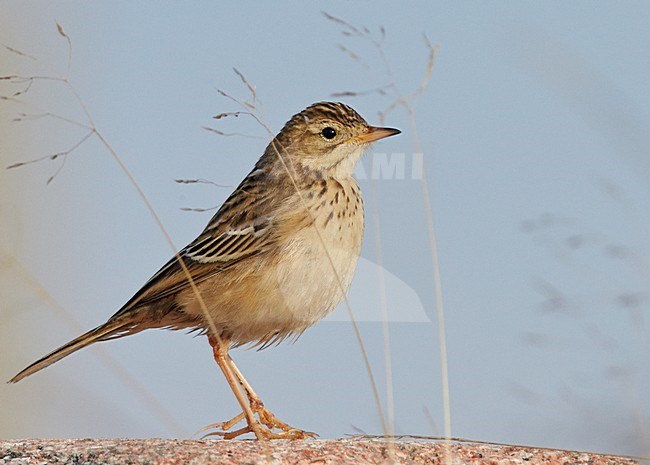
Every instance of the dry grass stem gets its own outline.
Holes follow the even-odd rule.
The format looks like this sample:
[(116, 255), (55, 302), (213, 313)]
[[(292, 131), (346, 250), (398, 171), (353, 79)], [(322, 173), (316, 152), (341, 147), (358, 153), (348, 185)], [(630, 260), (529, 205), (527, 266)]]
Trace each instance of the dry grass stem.
[(243, 133), (235, 132), (225, 132), (217, 129), (204, 126), (202, 126), (202, 129), (209, 131), (221, 136), (237, 136), (246, 138), (263, 139), (262, 137)]
[[(353, 35), (364, 39), (370, 43), (376, 51), (384, 68), (383, 78), (388, 80), (389, 84), (379, 88), (393, 98), (380, 114), (380, 120), (384, 121), (387, 115), (400, 106), (408, 115), (413, 136), (413, 142), (417, 153), (423, 153), (417, 129), (413, 104), (428, 87), (435, 63), (435, 59), (439, 46), (432, 46), (428, 39), (424, 35), (424, 42), (428, 52), (428, 56), (423, 79), (418, 87), (412, 93), (404, 94), (398, 86), (382, 45), (386, 35), (384, 27), (380, 28), (379, 40), (366, 28), (357, 28), (344, 20), (323, 12), (326, 18), (343, 28), (344, 35)], [(431, 255), (434, 271), (434, 282), (440, 351), (441, 369), (441, 380), (443, 396), (445, 438), (451, 438), (451, 415), (446, 335), (438, 252), (430, 195), (426, 177), (421, 176), (422, 194), (427, 225)], [(451, 463), (451, 458), (448, 452), (445, 457), (445, 463)]]
[(30, 59), (34, 61), (38, 60), (33, 56), (19, 50), (15, 48), (8, 46), (4, 44), (0, 44), (0, 45), (8, 51), (17, 55)]
[(247, 88), (250, 92), (252, 96), (253, 101), (252, 105), (251, 103), (243, 102), (246, 106), (252, 109), (256, 109), (256, 103), (258, 100), (256, 91), (254, 86), (252, 86), (246, 78), (238, 69), (233, 67), (233, 70), (241, 80), (242, 82)]

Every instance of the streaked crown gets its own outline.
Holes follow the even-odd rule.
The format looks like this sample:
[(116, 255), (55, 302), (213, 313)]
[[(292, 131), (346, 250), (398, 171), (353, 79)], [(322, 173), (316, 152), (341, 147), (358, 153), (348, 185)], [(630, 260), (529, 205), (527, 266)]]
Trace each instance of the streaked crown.
[[(282, 144), (293, 144), (298, 141), (307, 142), (311, 149), (321, 147), (325, 149), (330, 148), (337, 144), (366, 129), (369, 125), (357, 112), (348, 105), (338, 102), (319, 102), (309, 106), (304, 110), (292, 116), (277, 136), (278, 141)], [(322, 131), (327, 128), (332, 128), (334, 132), (328, 130)], [(310, 137), (316, 135), (320, 138)]]

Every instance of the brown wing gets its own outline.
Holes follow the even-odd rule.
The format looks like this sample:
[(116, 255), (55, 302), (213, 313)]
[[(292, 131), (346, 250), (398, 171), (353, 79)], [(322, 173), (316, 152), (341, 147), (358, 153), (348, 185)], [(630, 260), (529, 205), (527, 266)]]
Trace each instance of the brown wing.
[(112, 318), (119, 316), (137, 307), (151, 304), (171, 296), (190, 286), (187, 275), (179, 263), (179, 258), (183, 261), (194, 282), (198, 283), (211, 278), (220, 272), (240, 261), (255, 255), (265, 253), (275, 241), (275, 216), (280, 205), (291, 193), (291, 189), (285, 189), (271, 193), (264, 189), (265, 185), (263, 181), (265, 170), (257, 168), (247, 176), (214, 216), (201, 234), (161, 268)]

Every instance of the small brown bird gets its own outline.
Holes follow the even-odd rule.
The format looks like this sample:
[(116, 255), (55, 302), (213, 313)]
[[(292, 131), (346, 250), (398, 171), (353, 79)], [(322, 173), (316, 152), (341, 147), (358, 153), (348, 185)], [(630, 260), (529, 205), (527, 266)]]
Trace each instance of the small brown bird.
[[(258, 439), (305, 438), (314, 435), (283, 423), (268, 410), (243, 376), (228, 353), (230, 348), (246, 344), (263, 348), (291, 337), (296, 338), (310, 326), (330, 313), (343, 298), (351, 282), (360, 252), (364, 225), (363, 201), (352, 171), (367, 147), (374, 141), (400, 133), (397, 129), (372, 127), (350, 106), (336, 102), (319, 102), (293, 116), (268, 146), (254, 168), (224, 203), (201, 234), (158, 271), (126, 304), (105, 323), (73, 340), (30, 365), (9, 381), (14, 383), (93, 343), (119, 338), (152, 328), (187, 329), (207, 335), (214, 357), (242, 408), (242, 413), (231, 420), (212, 425), (217, 431), (211, 433), (229, 439), (252, 431)], [(229, 431), (243, 419), (247, 425), (233, 431)]]

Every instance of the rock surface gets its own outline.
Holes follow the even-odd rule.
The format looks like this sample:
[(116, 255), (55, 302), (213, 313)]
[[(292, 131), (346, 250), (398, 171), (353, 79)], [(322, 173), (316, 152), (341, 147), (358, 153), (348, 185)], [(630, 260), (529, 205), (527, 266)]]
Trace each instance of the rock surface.
[(453, 442), (448, 446), (443, 441), (425, 441), (401, 440), (392, 442), (376, 439), (359, 439), (257, 442), (250, 440), (228, 441), (173, 440), (161, 439), (90, 439), (0, 441), (0, 464), (23, 465), (53, 463), (75, 465), (106, 464), (152, 465), (183, 464), (294, 464), (307, 465), (344, 464), (348, 465), (365, 464), (444, 464), (447, 451), (449, 455), (449, 463), (454, 465), (469, 464), (549, 464), (630, 465), (639, 463), (627, 458), (580, 452), (555, 450), (527, 447)]

